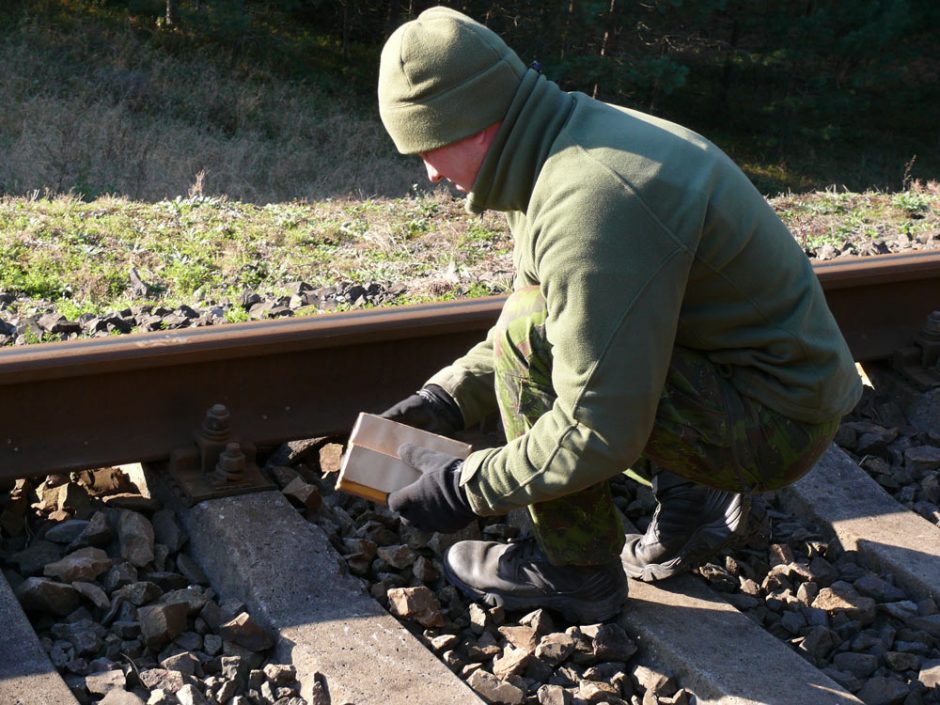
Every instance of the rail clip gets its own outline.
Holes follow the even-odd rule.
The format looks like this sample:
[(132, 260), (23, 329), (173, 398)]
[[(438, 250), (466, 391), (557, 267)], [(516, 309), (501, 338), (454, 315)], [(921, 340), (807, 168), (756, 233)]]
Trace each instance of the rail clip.
[(204, 500), (271, 489), (275, 489), (274, 485), (263, 476), (255, 461), (256, 450), (253, 445), (239, 442), (237, 438), (232, 437), (230, 429), (230, 413), (223, 404), (215, 404), (208, 411), (201, 427), (194, 433), (194, 445), (174, 450), (169, 461), (169, 472), (184, 502), (190, 506)]
[(923, 327), (914, 337), (912, 344), (897, 351), (893, 358), (893, 367), (919, 390), (924, 391), (935, 388), (940, 387), (940, 311), (933, 311), (928, 317)]

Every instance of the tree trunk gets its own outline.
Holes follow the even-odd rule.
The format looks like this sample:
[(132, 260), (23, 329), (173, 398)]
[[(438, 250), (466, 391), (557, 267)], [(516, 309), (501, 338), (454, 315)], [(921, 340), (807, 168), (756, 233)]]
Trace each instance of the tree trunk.
[[(608, 42), (610, 38), (611, 28), (614, 23), (614, 14), (616, 7), (616, 0), (610, 0), (608, 19), (607, 25), (603, 34), (599, 52), (600, 57), (606, 57)], [(593, 89), (592, 97), (597, 98), (599, 91), (599, 82), (595, 82)]]
[(564, 62), (565, 57), (568, 46), (568, 40), (571, 27), (572, 17), (574, 13), (574, 0), (568, 0), (567, 9), (565, 16), (563, 28), (561, 35), (561, 44), (559, 58), (560, 63)]
[(179, 13), (179, 0), (166, 0), (165, 25), (170, 28), (179, 26), (180, 22)]
[(344, 60), (349, 58), (349, 0), (342, 0), (341, 4), (342, 8), (342, 26), (341, 49), (341, 54)]
[(719, 104), (727, 111), (729, 107), (729, 102), (730, 88), (733, 76), (734, 60), (736, 56), (739, 38), (739, 23), (737, 18), (732, 18), (732, 25), (731, 32), (728, 44), (729, 49), (726, 54), (722, 69), (719, 97)]

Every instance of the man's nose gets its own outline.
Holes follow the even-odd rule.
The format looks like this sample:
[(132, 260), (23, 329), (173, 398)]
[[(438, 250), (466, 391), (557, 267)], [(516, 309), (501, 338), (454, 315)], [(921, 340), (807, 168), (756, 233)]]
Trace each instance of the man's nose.
[(426, 161), (424, 161), (429, 180), (434, 184), (436, 184), (442, 180), (442, 176), (433, 165)]

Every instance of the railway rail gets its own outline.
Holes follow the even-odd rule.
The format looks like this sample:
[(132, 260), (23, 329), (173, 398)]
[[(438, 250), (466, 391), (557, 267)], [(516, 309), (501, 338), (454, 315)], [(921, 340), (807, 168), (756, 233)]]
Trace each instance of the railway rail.
[[(482, 337), (496, 319), (504, 298), (494, 297), (477, 300), (223, 326), (12, 348), (0, 352), (0, 478), (14, 478), (136, 461), (166, 459), (175, 449), (187, 446), (213, 404), (226, 405), (232, 434), (258, 445), (347, 431), (360, 410), (385, 408)], [(858, 362), (887, 357), (908, 343), (940, 299), (940, 253), (835, 260), (814, 265), (829, 304)]]
[[(383, 409), (481, 337), (499, 315), (502, 297), (479, 300), (110, 338), (0, 350), (0, 481), (142, 461), (169, 471), (193, 507), (185, 513), (194, 547), (206, 563), (206, 572), (235, 590), (246, 592), (289, 646), (291, 658), (316, 662), (318, 671), (338, 673), (334, 695), (364, 705), (385, 688), (409, 688), (414, 702), (473, 702), (473, 692), (450, 683), (448, 669), (426, 656), (396, 663), (396, 654), (410, 638), (369, 597), (357, 593), (357, 581), (337, 570), (328, 540), (307, 524), (294, 525), (270, 492), (224, 497), (272, 487), (252, 464), (255, 449), (287, 440), (346, 433), (358, 411)], [(780, 656), (743, 616), (690, 576), (661, 587), (635, 584), (624, 625), (653, 661), (665, 659), (693, 685), (701, 703), (858, 703), (857, 699), (809, 665), (784, 660), (779, 673), (767, 665)], [(887, 360), (909, 344), (931, 312), (940, 307), (940, 254), (911, 254), (819, 263), (813, 267), (857, 361)], [(924, 522), (890, 528), (894, 499), (887, 504), (858, 504), (854, 511), (878, 515), (863, 517), (817, 511), (813, 518), (829, 527), (844, 545), (855, 547), (921, 597), (938, 600), (940, 530)], [(237, 440), (247, 459), (247, 471), (224, 492), (213, 491), (204, 481), (206, 449)], [(235, 568), (260, 561), (252, 537), (269, 530), (298, 552), (264, 556), (270, 571), (283, 577), (279, 587), (262, 587)], [(24, 662), (20, 673), (0, 669), (0, 694), (13, 692), (2, 683), (16, 683), (17, 702), (29, 703), (30, 676), (51, 678), (46, 667)], [(807, 513), (825, 491), (806, 482), (789, 494), (789, 505)], [(827, 460), (849, 499), (860, 482), (839, 456)], [(309, 644), (333, 642), (338, 623), (344, 631), (344, 647), (315, 654)], [(745, 658), (721, 645), (747, 638), (754, 651)], [(759, 678), (780, 681), (802, 679), (801, 689), (769, 685), (762, 693)], [(212, 536), (231, 531), (227, 551), (220, 552)], [(301, 619), (282, 604), (291, 599), (302, 601)], [(380, 631), (397, 644), (383, 650), (375, 641)], [(18, 607), (0, 595), (2, 611), (12, 615)], [(306, 568), (295, 565), (297, 553), (314, 557)], [(702, 637), (689, 641), (690, 619)], [(382, 663), (382, 669), (363, 667), (358, 661)], [(323, 601), (313, 605), (305, 594), (315, 594)], [(225, 438), (211, 436), (222, 424)], [(233, 528), (231, 515), (243, 516)]]

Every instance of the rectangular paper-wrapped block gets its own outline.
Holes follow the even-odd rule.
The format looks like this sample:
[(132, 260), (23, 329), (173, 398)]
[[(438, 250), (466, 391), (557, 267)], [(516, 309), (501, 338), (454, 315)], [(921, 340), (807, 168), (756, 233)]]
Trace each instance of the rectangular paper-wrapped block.
[(388, 494), (417, 480), (421, 473), (399, 459), (397, 450), (400, 445), (408, 443), (463, 459), (467, 457), (471, 449), (468, 444), (392, 421), (373, 414), (360, 413), (352, 432), (336, 485), (337, 489), (386, 505)]

